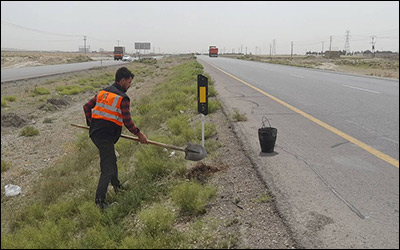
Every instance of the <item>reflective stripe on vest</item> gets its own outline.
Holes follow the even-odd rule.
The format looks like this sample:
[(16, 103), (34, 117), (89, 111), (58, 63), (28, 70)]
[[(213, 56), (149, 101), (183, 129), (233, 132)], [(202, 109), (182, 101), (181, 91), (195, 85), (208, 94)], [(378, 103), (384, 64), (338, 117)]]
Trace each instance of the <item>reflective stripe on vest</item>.
[(92, 118), (99, 119), (107, 120), (113, 122), (118, 125), (122, 127), (123, 121), (121, 107), (121, 105), (122, 97), (114, 93), (102, 90), (99, 93), (96, 100), (96, 104), (92, 111)]

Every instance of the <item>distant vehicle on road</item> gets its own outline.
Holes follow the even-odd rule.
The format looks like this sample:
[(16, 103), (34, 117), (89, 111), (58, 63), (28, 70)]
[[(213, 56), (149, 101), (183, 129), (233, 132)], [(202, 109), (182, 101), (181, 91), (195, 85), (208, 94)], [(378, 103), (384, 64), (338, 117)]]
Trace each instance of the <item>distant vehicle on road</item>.
[(113, 54), (114, 56), (114, 60), (122, 60), (123, 56), (125, 53), (125, 47), (116, 46), (115, 45)]
[(209, 46), (209, 57), (218, 57), (218, 48), (215, 46)]
[(128, 55), (124, 55), (122, 58), (122, 61), (131, 61), (129, 62), (133, 61), (133, 58), (132, 57)]

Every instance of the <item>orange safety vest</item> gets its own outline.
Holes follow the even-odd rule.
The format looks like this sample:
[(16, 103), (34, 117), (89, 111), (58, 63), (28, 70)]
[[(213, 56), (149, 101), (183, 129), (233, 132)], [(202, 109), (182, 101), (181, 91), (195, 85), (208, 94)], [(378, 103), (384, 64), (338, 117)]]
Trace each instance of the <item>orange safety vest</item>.
[(99, 119), (107, 120), (113, 122), (118, 125), (122, 127), (123, 123), (123, 118), (121, 108), (121, 102), (123, 98), (123, 97), (114, 93), (103, 90), (102, 91), (101, 90), (97, 96), (96, 103), (96, 104), (92, 111), (92, 118)]

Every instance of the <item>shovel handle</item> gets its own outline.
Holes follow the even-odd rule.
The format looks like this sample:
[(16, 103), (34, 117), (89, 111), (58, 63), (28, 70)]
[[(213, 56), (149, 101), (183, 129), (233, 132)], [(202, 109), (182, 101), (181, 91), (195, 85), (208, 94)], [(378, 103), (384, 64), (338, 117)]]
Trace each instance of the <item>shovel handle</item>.
[[(150, 144), (158, 146), (165, 148), (167, 148), (181, 151), (186, 152), (186, 150), (182, 148), (172, 145), (170, 145), (162, 143), (149, 140), (147, 140), (148, 142), (148, 144)], [(121, 133), (121, 137), (124, 138), (129, 139), (140, 142), (140, 140), (136, 137), (128, 135), (122, 134)], [(71, 126), (75, 126), (76, 127), (85, 129), (89, 130), (89, 127), (81, 125), (75, 124), (71, 124)]]

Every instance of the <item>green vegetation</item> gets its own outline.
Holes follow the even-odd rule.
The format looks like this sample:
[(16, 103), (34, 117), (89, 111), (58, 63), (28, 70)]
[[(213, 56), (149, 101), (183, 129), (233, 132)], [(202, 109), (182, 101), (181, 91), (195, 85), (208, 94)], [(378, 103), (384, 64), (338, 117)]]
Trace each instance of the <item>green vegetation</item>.
[(204, 186), (198, 183), (194, 182), (184, 182), (172, 189), (171, 195), (173, 200), (179, 207), (183, 213), (188, 213), (192, 215), (196, 215), (202, 213), (204, 211), (209, 199), (215, 195), (216, 191), (213, 187), (208, 186)]
[(272, 197), (268, 194), (263, 194), (263, 195), (256, 199), (254, 201), (258, 203), (264, 203), (272, 201)]
[(139, 218), (143, 224), (143, 231), (146, 235), (153, 236), (153, 237), (160, 234), (169, 232), (172, 230), (173, 224), (175, 221), (175, 217), (174, 213), (171, 208), (166, 208), (160, 204), (156, 204), (149, 208), (145, 209), (138, 214)]
[(16, 97), (14, 96), (8, 96), (4, 97), (4, 100), (11, 102), (12, 102), (16, 101)]
[(234, 109), (234, 113), (232, 117), (234, 121), (247, 121), (247, 118), (245, 113), (239, 113), (241, 112), (237, 109)]
[[(32, 185), (31, 195), (16, 210), (9, 201), (2, 203), (2, 213), (7, 214), (7, 220), (2, 220), (2, 231), (1, 244), (2, 248), (140, 248), (230, 248), (236, 243), (236, 238), (218, 233), (218, 227), (222, 222), (215, 220), (209, 221), (202, 218), (208, 203), (215, 196), (216, 190), (211, 186), (187, 180), (186, 174), (188, 162), (180, 155), (170, 157), (170, 152), (152, 145), (143, 145), (121, 138), (115, 146), (119, 154), (118, 160), (119, 176), (122, 183), (127, 182), (127, 191), (115, 195), (111, 188), (106, 198), (112, 205), (102, 212), (94, 204), (95, 192), (100, 172), (98, 151), (85, 131), (78, 135), (68, 154), (52, 166), (41, 171), (42, 178)], [(195, 143), (199, 143), (199, 121), (196, 109), (197, 97), (196, 92), (197, 74), (202, 73), (202, 66), (193, 59), (174, 58), (170, 60), (179, 60), (180, 64), (170, 70), (165, 81), (156, 86), (149, 95), (137, 100), (133, 100), (133, 119), (144, 131), (149, 139), (182, 146), (190, 139)], [(213, 136), (216, 130), (215, 125), (206, 124), (206, 138)], [(208, 148), (211, 140), (206, 140), (207, 151), (214, 150), (215, 146)], [(91, 82), (81, 80), (80, 86), (87, 86)], [(128, 67), (136, 69), (135, 62)], [(148, 71), (157, 67), (148, 66)]]
[(7, 101), (3, 99), (2, 101), (1, 99), (1, 107), (7, 107)]
[(45, 118), (43, 121), (43, 123), (52, 123), (54, 119), (55, 120), (57, 118)]
[(208, 111), (210, 114), (215, 112), (219, 109), (220, 109), (222, 105), (221, 104), (218, 100), (214, 99), (209, 99), (208, 104)]
[(1, 173), (5, 172), (6, 171), (10, 168), (10, 163), (3, 160), (1, 160)]
[(47, 89), (43, 87), (35, 87), (34, 91), (32, 92), (32, 96), (41, 95), (45, 95), (50, 94), (50, 91)]
[(39, 134), (39, 131), (35, 128), (32, 126), (25, 126), (20, 133), (20, 136), (25, 136), (29, 137), (31, 136), (35, 136)]
[(77, 85), (69, 85), (65, 86), (60, 86), (56, 87), (56, 91), (59, 91), (61, 95), (76, 95), (87, 90), (91, 90), (95, 89), (91, 86), (86, 86), (82, 87)]
[(53, 79), (49, 80), (46, 80), (44, 84), (51, 84), (57, 82), (57, 80)]

